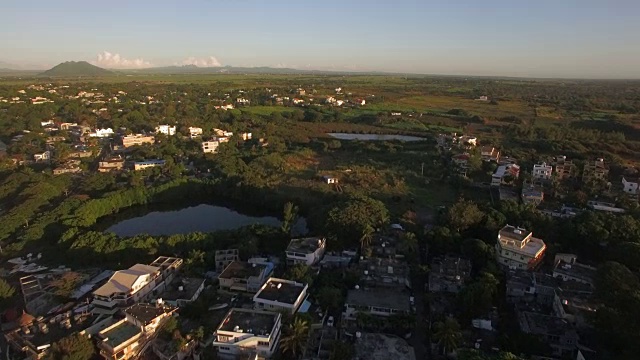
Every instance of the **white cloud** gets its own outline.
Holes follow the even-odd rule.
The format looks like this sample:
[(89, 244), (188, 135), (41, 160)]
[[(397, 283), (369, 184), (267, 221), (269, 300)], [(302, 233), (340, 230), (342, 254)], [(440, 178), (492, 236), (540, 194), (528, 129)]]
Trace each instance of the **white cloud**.
[(176, 63), (176, 65), (194, 65), (200, 67), (221, 67), (222, 65), (218, 60), (217, 58), (213, 56), (208, 56), (210, 57), (200, 58), (190, 57), (182, 61), (183, 62)]
[(96, 60), (92, 61), (94, 65), (107, 68), (121, 68), (125, 69), (144, 68), (152, 67), (153, 65), (149, 62), (141, 58), (135, 59), (127, 59), (119, 55), (106, 51), (97, 54)]

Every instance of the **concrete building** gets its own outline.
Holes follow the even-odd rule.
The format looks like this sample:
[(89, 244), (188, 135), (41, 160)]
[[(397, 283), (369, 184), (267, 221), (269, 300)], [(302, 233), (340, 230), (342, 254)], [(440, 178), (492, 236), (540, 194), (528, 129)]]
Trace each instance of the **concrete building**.
[(98, 172), (105, 172), (118, 171), (123, 169), (124, 165), (124, 158), (117, 156), (113, 156), (109, 157), (104, 157), (99, 163)]
[(292, 264), (304, 264), (308, 266), (317, 264), (322, 258), (324, 254), (326, 246), (326, 239), (322, 237), (309, 237), (305, 238), (299, 238), (291, 240), (286, 250), (287, 263)]
[(626, 177), (622, 176), (622, 181), (623, 189), (624, 193), (632, 195), (637, 195), (638, 193), (639, 182), (638, 179), (634, 178)]
[(574, 260), (569, 262), (562, 260), (558, 260), (555, 264), (553, 272), (553, 277), (562, 279), (564, 281), (574, 281), (594, 286), (597, 269), (594, 267), (578, 263)]
[(298, 283), (294, 281), (276, 278), (270, 278), (253, 297), (254, 305), (254, 309), (259, 310), (286, 312), (292, 314), (296, 313), (308, 296), (307, 292), (308, 288), (308, 284)]
[(227, 249), (223, 250), (216, 250), (214, 254), (214, 259), (215, 263), (216, 271), (221, 272), (231, 263), (235, 261), (239, 261), (239, 253), (238, 249)]
[(128, 148), (132, 146), (146, 144), (144, 143), (150, 144), (154, 144), (155, 140), (156, 139), (152, 136), (148, 136), (141, 134), (134, 134), (136, 135), (131, 135), (123, 136), (121, 139), (122, 144), (124, 148)]
[(483, 161), (489, 162), (493, 162), (497, 163), (499, 161), (500, 157), (500, 153), (498, 150), (491, 146), (483, 146), (481, 149), (481, 156)]
[(201, 143), (201, 145), (202, 149), (205, 154), (210, 153), (216, 153), (220, 143), (218, 140), (208, 140), (210, 141), (205, 141)]
[(169, 136), (171, 136), (175, 135), (176, 131), (176, 126), (164, 125), (160, 125), (155, 128), (156, 133), (160, 133)]
[(411, 306), (409, 295), (399, 291), (377, 290), (371, 290), (367, 291), (356, 289), (358, 290), (349, 290), (345, 303), (342, 315), (343, 321), (355, 321), (358, 313), (364, 313), (377, 316), (387, 317), (393, 314), (406, 314), (410, 312)]
[(571, 160), (567, 160), (566, 156), (561, 155), (556, 157), (555, 162), (555, 172), (556, 176), (559, 180), (563, 180), (568, 179), (573, 177), (575, 173), (575, 166)]
[(203, 129), (199, 127), (190, 127), (188, 128), (189, 132), (189, 135), (191, 139), (197, 138), (203, 134)]
[(537, 335), (542, 337), (546, 343), (550, 345), (553, 350), (555, 356), (573, 356), (579, 339), (577, 332), (566, 320), (558, 317), (545, 315), (527, 311), (518, 313), (518, 319), (521, 331), (527, 334)]
[(251, 359), (259, 358), (268, 359), (275, 353), (280, 339), (281, 329), (281, 315), (278, 313), (235, 308), (230, 310), (218, 327), (214, 334), (214, 338), (213, 345), (217, 350), (219, 358), (233, 360), (242, 358), (241, 356), (253, 355), (253, 357), (244, 357)]
[(503, 184), (510, 184), (519, 177), (520, 167), (515, 164), (507, 164), (505, 165), (500, 165), (496, 170), (492, 176), (491, 186), (499, 186)]
[(496, 244), (496, 254), (498, 263), (512, 269), (534, 269), (542, 259), (546, 249), (545, 243), (540, 239), (533, 237), (531, 232), (509, 225), (507, 225), (499, 231)]
[(150, 159), (152, 160), (138, 161), (134, 162), (133, 165), (134, 170), (139, 171), (137, 170), (142, 170), (154, 167), (161, 167), (165, 165), (165, 160), (157, 159)]
[(204, 289), (205, 285), (205, 279), (201, 278), (184, 277), (178, 276), (171, 283), (167, 285), (165, 289), (159, 296), (164, 303), (177, 307), (181, 307), (186, 305), (191, 302), (196, 301)]
[(582, 179), (584, 183), (589, 183), (595, 181), (608, 181), (609, 168), (601, 157), (593, 161), (586, 163), (584, 167)]
[(247, 292), (255, 293), (262, 287), (269, 278), (273, 270), (274, 266), (272, 263), (263, 263), (255, 262), (251, 263), (238, 261), (232, 261), (218, 277), (220, 290)]
[(391, 258), (372, 257), (367, 259), (360, 260), (357, 267), (361, 274), (360, 281), (363, 286), (371, 288), (393, 288), (402, 289), (411, 287), (410, 278), (410, 269), (408, 265), (405, 261), (399, 259)]
[(159, 292), (165, 289), (166, 284), (171, 282), (177, 270), (182, 264), (183, 260), (178, 258), (164, 257), (160, 257), (150, 265), (137, 264), (125, 270), (116, 271), (105, 284), (93, 292), (93, 299), (92, 304), (94, 307), (93, 312), (97, 314), (114, 314), (120, 307), (129, 306), (147, 299), (154, 292)]
[(532, 172), (532, 179), (535, 181), (547, 181), (551, 179), (553, 171), (552, 165), (548, 165), (544, 162), (540, 164), (534, 164)]
[(449, 292), (456, 293), (460, 291), (464, 285), (465, 282), (470, 279), (471, 273), (471, 263), (469, 260), (458, 257), (450, 256), (445, 256), (445, 257), (432, 260), (431, 269), (429, 273), (429, 292)]

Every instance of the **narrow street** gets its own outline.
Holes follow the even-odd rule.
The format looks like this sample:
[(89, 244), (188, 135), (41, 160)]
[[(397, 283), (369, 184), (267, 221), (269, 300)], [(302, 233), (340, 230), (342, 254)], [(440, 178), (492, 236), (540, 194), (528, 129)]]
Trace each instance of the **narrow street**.
[[(420, 271), (413, 271), (411, 275), (411, 280), (416, 312), (416, 326), (412, 334), (410, 342), (414, 349), (416, 360), (424, 360), (431, 359), (430, 345), (429, 318), (428, 304), (425, 302), (426, 296), (425, 284), (427, 279)], [(419, 252), (419, 265), (427, 265), (426, 244), (421, 242)]]

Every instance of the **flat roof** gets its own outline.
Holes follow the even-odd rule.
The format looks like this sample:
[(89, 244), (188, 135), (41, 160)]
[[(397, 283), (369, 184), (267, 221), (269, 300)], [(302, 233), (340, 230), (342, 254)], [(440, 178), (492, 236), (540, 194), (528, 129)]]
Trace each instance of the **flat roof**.
[(150, 304), (139, 303), (125, 309), (125, 313), (131, 316), (145, 325), (150, 323), (158, 317), (163, 315), (168, 312), (172, 311), (172, 309), (165, 307), (160, 307)]
[(564, 274), (565, 275), (581, 279), (589, 282), (593, 282), (596, 275), (597, 269), (593, 267), (577, 263), (571, 264), (560, 260), (554, 269), (554, 273)]
[(520, 228), (510, 225), (506, 225), (499, 231), (500, 239), (505, 238), (513, 240), (522, 241), (528, 236), (532, 234), (532, 232), (525, 230), (527, 229)]
[(500, 241), (500, 245), (501, 247), (517, 253), (523, 254), (531, 257), (535, 257), (539, 252), (546, 248), (546, 246), (543, 240), (533, 237), (531, 237), (529, 241), (522, 247), (515, 245), (515, 246), (511, 244)]
[(374, 290), (349, 290), (347, 295), (346, 304), (357, 306), (369, 306), (393, 309), (405, 311), (409, 311), (410, 309), (409, 295), (396, 291)]
[(308, 253), (312, 253), (320, 247), (320, 242), (323, 242), (325, 239), (321, 237), (308, 237), (302, 238), (292, 239), (289, 244), (286, 251), (293, 252)]
[(565, 320), (561, 318), (532, 312), (523, 312), (521, 315), (521, 319), (526, 320), (520, 324), (525, 326), (524, 327), (523, 331), (529, 333), (538, 334), (565, 336), (572, 333), (575, 334), (575, 331), (571, 325)]
[(246, 262), (238, 261), (232, 261), (223, 271), (218, 277), (223, 279), (242, 278), (247, 278), (253, 276), (258, 276), (263, 270), (267, 268), (267, 264), (258, 264), (254, 263), (250, 264)]
[[(202, 278), (183, 277), (174, 279), (171, 284), (169, 284), (165, 290), (161, 295), (162, 299), (172, 301), (183, 299), (192, 299), (206, 279)], [(179, 288), (182, 287), (182, 290)]]
[(255, 299), (260, 299), (272, 301), (276, 301), (280, 303), (290, 304), (293, 305), (305, 289), (306, 285), (307, 284), (299, 283), (293, 281), (275, 278), (270, 278), (255, 296)]
[(160, 256), (149, 265), (153, 266), (158, 267), (163, 269), (169, 267), (183, 263), (181, 258), (174, 257)]
[(141, 329), (125, 321), (120, 324), (100, 334), (103, 336), (103, 342), (115, 349), (122, 344), (141, 333)]
[(278, 319), (281, 315), (278, 313), (246, 309), (234, 308), (228, 312), (225, 318), (219, 326), (217, 331), (238, 332), (241, 330), (245, 333), (256, 335), (260, 335), (269, 336), (273, 329)]

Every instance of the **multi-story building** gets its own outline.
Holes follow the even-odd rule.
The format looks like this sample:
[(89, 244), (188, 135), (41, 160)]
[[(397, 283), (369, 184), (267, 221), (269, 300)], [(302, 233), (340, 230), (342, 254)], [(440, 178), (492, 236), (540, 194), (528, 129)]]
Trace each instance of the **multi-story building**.
[(342, 315), (343, 321), (355, 321), (358, 313), (363, 313), (377, 316), (386, 317), (396, 314), (405, 314), (410, 312), (411, 308), (410, 296), (400, 291), (376, 290), (370, 290), (366, 291), (357, 289), (355, 290), (349, 290), (346, 299)]
[(470, 278), (471, 272), (471, 263), (469, 260), (458, 257), (450, 256), (445, 256), (444, 258), (434, 259), (431, 265), (431, 270), (429, 273), (429, 292), (449, 292), (456, 293), (460, 291), (466, 281)]
[(160, 304), (156, 306), (148, 304), (137, 304), (125, 309), (125, 318), (118, 321), (98, 332), (97, 336), (100, 355), (107, 360), (124, 360), (136, 358), (147, 342), (152, 339), (153, 335), (165, 319), (170, 316), (177, 309), (173, 307), (167, 307)]
[(99, 314), (113, 314), (117, 311), (119, 307), (129, 306), (147, 299), (152, 293), (152, 291), (161, 291), (165, 289), (166, 284), (172, 281), (176, 271), (182, 264), (183, 260), (178, 258), (164, 257), (160, 257), (150, 265), (137, 264), (125, 270), (116, 271), (105, 284), (93, 292), (94, 297), (92, 303), (94, 307), (93, 312)]
[(173, 306), (178, 307), (184, 306), (191, 302), (196, 301), (204, 289), (205, 287), (205, 279), (201, 278), (195, 278), (178, 276), (174, 281), (166, 287), (165, 291), (160, 294), (162, 301)]
[(571, 160), (567, 160), (566, 156), (562, 155), (556, 157), (555, 162), (555, 171), (556, 177), (560, 180), (568, 179), (573, 177), (575, 172), (575, 166)]
[(159, 159), (153, 159), (151, 160), (137, 161), (133, 163), (134, 170), (138, 171), (139, 170), (143, 170), (148, 168), (157, 167), (161, 167), (165, 165), (165, 160)]
[(500, 158), (500, 153), (498, 150), (491, 146), (483, 146), (481, 149), (481, 157), (483, 161), (492, 162), (498, 162)]
[(544, 339), (546, 343), (550, 345), (555, 356), (573, 356), (576, 349), (579, 337), (575, 329), (568, 322), (561, 318), (527, 311), (518, 312), (518, 319), (521, 331), (525, 333), (540, 336)]
[(220, 143), (218, 140), (208, 140), (210, 141), (205, 141), (201, 143), (201, 145), (202, 149), (205, 154), (210, 153), (216, 153)]
[(543, 181), (550, 180), (553, 172), (553, 169), (551, 165), (548, 165), (544, 162), (540, 164), (534, 164), (532, 172), (532, 178), (535, 182), (536, 180), (540, 181)]
[(231, 263), (235, 261), (239, 261), (239, 253), (238, 249), (226, 249), (224, 250), (219, 250), (215, 251), (214, 256), (216, 271), (221, 272)]
[(141, 134), (134, 134), (136, 135), (131, 135), (123, 136), (121, 140), (124, 148), (127, 148), (132, 146), (146, 144), (144, 143), (152, 144), (155, 142), (155, 138), (152, 136), (148, 136)]
[(217, 350), (219, 359), (238, 359), (249, 354), (255, 356), (251, 359), (257, 358), (268, 359), (275, 353), (280, 339), (281, 329), (281, 314), (274, 312), (261, 311), (235, 308), (229, 311), (214, 333), (214, 337), (213, 345)]
[(597, 269), (593, 267), (575, 262), (567, 262), (563, 260), (558, 260), (555, 264), (553, 275), (555, 278), (559, 278), (565, 281), (575, 281), (593, 286), (594, 285)]
[(395, 258), (383, 258), (375, 257), (361, 260), (358, 264), (358, 270), (362, 271), (360, 280), (363, 286), (374, 288), (383, 287), (400, 288), (411, 287), (410, 278), (410, 268), (406, 262)]
[(499, 231), (496, 246), (496, 254), (498, 263), (512, 269), (533, 269), (541, 260), (546, 250), (546, 246), (543, 240), (533, 237), (532, 233), (524, 229), (515, 227), (510, 225), (507, 225)]
[(299, 238), (291, 240), (286, 250), (287, 264), (304, 264), (308, 266), (317, 264), (322, 258), (325, 252), (326, 243), (326, 239), (322, 237), (309, 237), (305, 238)]
[(188, 129), (190, 138), (193, 139), (202, 135), (203, 133), (203, 129), (199, 127), (189, 127)]
[(253, 297), (254, 305), (254, 309), (259, 310), (286, 312), (292, 314), (296, 313), (308, 296), (307, 292), (308, 288), (308, 284), (299, 283), (294, 281), (276, 278), (270, 278)]
[(593, 161), (586, 163), (584, 167), (582, 179), (584, 183), (589, 183), (595, 181), (606, 181), (608, 177), (609, 171), (608, 167), (602, 158), (600, 158)]
[(155, 128), (156, 133), (160, 133), (169, 136), (171, 136), (175, 135), (176, 131), (176, 126), (164, 125), (160, 125)]
[(624, 193), (632, 195), (637, 195), (638, 193), (639, 185), (640, 181), (636, 178), (624, 177), (623, 175), (622, 180), (623, 189)]
[(271, 274), (274, 267), (272, 263), (265, 263), (255, 262), (251, 263), (238, 261), (235, 261), (230, 263), (218, 277), (219, 283), (219, 288), (222, 290), (248, 292), (256, 293), (263, 286)]
[(99, 163), (98, 172), (105, 172), (118, 171), (123, 169), (125, 159), (120, 156), (109, 156), (111, 157), (106, 157), (102, 159)]
[(520, 171), (520, 167), (515, 164), (508, 164), (504, 165), (500, 165), (496, 170), (492, 176), (491, 186), (499, 186), (503, 184), (508, 184), (513, 182), (513, 180), (518, 179)]

